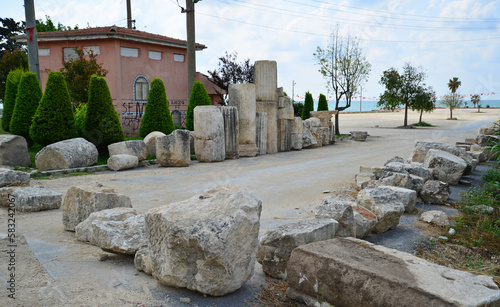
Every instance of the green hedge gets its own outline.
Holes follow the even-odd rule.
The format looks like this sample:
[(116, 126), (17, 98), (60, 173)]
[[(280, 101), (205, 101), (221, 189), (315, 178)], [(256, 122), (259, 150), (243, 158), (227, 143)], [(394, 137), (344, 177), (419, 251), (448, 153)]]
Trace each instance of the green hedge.
[(77, 134), (71, 102), (67, 86), (64, 77), (61, 72), (54, 71), (50, 71), (46, 85), (45, 91), (33, 118), (32, 124), (30, 128), (30, 136), (33, 141), (45, 146), (60, 141), (77, 137)]
[(194, 129), (194, 107), (201, 105), (211, 105), (211, 101), (209, 96), (202, 82), (198, 81), (195, 81), (192, 89), (188, 107), (186, 114), (186, 129), (193, 131)]
[(310, 111), (314, 111), (314, 104), (313, 100), (312, 95), (310, 92), (306, 92), (305, 96), (304, 109), (303, 107), (302, 119), (305, 120), (309, 118), (310, 118)]
[(317, 110), (318, 111), (328, 111), (328, 103), (325, 95), (324, 94), (320, 94)]
[(7, 132), (11, 131), (9, 130), (10, 123), (15, 106), (19, 83), (24, 72), (24, 70), (19, 68), (14, 70), (10, 71), (6, 78), (5, 95), (3, 102), (2, 121), (2, 129)]
[(153, 78), (145, 107), (144, 116), (142, 117), (139, 134), (143, 138), (153, 131), (159, 131), (168, 135), (175, 130), (172, 116), (169, 107), (164, 84), (160, 78)]
[(99, 152), (103, 153), (107, 152), (107, 146), (112, 143), (119, 142), (124, 140), (124, 136), (119, 117), (113, 105), (108, 85), (104, 77), (100, 77), (96, 75), (91, 75), (88, 93), (89, 100), (87, 106), (87, 111), (85, 119), (85, 128), (84, 135), (87, 140), (91, 142), (97, 147)]
[(16, 135), (20, 135), (26, 138), (29, 143), (31, 143), (31, 139), (29, 133), (33, 118), (43, 94), (36, 74), (32, 72), (25, 72), (20, 81), (14, 110), (10, 124), (10, 132)]

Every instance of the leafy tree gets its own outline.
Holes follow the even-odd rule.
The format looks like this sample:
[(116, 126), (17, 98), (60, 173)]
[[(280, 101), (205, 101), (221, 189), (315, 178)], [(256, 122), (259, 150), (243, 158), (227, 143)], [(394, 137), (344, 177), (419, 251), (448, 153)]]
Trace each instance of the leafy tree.
[(96, 57), (91, 50), (86, 56), (83, 48), (75, 48), (78, 57), (63, 63), (63, 67), (61, 70), (65, 78), (68, 85), (68, 89), (74, 106), (76, 107), (81, 103), (86, 103), (88, 100), (88, 91), (90, 78), (93, 74), (104, 77), (108, 71), (102, 68), (102, 64), (97, 63)]
[(24, 70), (28, 70), (28, 58), (26, 52), (20, 49), (16, 49), (12, 52), (8, 51), (4, 52), (0, 60), (0, 99), (4, 98), (5, 94), (5, 90), (7, 77), (10, 71), (20, 68)]
[(302, 119), (305, 120), (309, 118), (310, 118), (310, 112), (313, 111), (314, 111), (314, 104), (312, 95), (310, 92), (306, 92), (305, 96), (305, 100), (302, 115)]
[(50, 71), (48, 77), (44, 93), (33, 118), (32, 124), (30, 128), (30, 138), (36, 142), (44, 146), (60, 141), (76, 137), (77, 133), (69, 94), (64, 77), (61, 72)]
[(2, 126), (2, 130), (9, 132), (10, 130), (10, 123), (15, 106), (17, 93), (18, 93), (18, 87), (22, 76), (25, 70), (21, 69), (15, 69), (8, 74), (6, 82), (6, 86), (5, 97), (3, 103)]
[(168, 135), (175, 130), (172, 116), (169, 107), (164, 84), (160, 78), (154, 78), (151, 83), (151, 87), (148, 96), (143, 118), (142, 118), (139, 132), (140, 136), (144, 138), (146, 136), (151, 132), (156, 131), (162, 132)]
[(453, 78), (449, 80), (448, 85), (449, 89), (451, 90), (452, 94), (455, 94), (456, 90), (461, 86), (461, 81), (458, 80), (458, 77), (453, 77)]
[(436, 103), (435, 93), (430, 86), (428, 89), (423, 88), (419, 88), (418, 90), (418, 94), (416, 95), (415, 100), (411, 107), (411, 109), (415, 111), (416, 110), (420, 112), (419, 121), (419, 123), (422, 123), (422, 118), (423, 112), (432, 112), (435, 108), (435, 101)]
[(87, 107), (87, 111), (85, 119), (85, 130), (84, 134), (86, 139), (95, 145), (100, 153), (105, 153), (109, 144), (122, 141), (125, 139), (119, 117), (113, 105), (108, 85), (104, 77), (93, 75), (91, 75), (88, 94), (89, 98)]
[(216, 88), (215, 90), (219, 98), (218, 103), (222, 105), (226, 104), (227, 93), (230, 84), (247, 83), (254, 83), (254, 74), (253, 76), (254, 65), (250, 64), (250, 60), (247, 59), (240, 63), (237, 62), (237, 52), (229, 53), (226, 51), (224, 56), (219, 57), (218, 69), (208, 72), (210, 80), (224, 90), (226, 94), (219, 92)]
[(407, 126), (408, 108), (412, 108), (418, 110), (425, 110), (425, 105), (430, 102), (424, 100), (435, 96), (435, 95), (431, 87), (426, 87), (425, 83), (423, 82), (426, 76), (421, 67), (418, 69), (410, 65), (410, 63), (405, 63), (402, 74), (400, 74), (394, 67), (384, 71), (379, 83), (385, 86), (386, 88), (384, 93), (380, 95), (380, 100), (377, 104), (378, 107), (383, 106), (392, 110), (401, 106), (401, 105), (405, 107), (404, 126)]
[[(56, 27), (49, 15), (45, 15), (46, 20), (40, 19), (36, 20), (36, 24), (37, 32), (48, 32), (59, 31), (72, 30), (71, 26), (65, 26), (59, 22), (58, 23)], [(78, 29), (78, 25), (75, 25), (74, 30)]]
[[(338, 25), (336, 31), (331, 34), (331, 40), (328, 46), (324, 49), (318, 46), (315, 54), (313, 54), (317, 62), (320, 67), (319, 71), (327, 81), (327, 87), (335, 96), (336, 103), (335, 110), (339, 111), (335, 116), (335, 133), (340, 135), (339, 126), (339, 112), (351, 107), (351, 100), (352, 96), (358, 89), (362, 82), (366, 81), (371, 69), (371, 65), (366, 59), (359, 44), (359, 39), (348, 35), (344, 37), (339, 35), (339, 29)], [(345, 96), (345, 105), (340, 105), (341, 98)]]
[(480, 101), (481, 100), (480, 96), (481, 95), (475, 94), (471, 97), (471, 101), (473, 104), (475, 108), (477, 104), (478, 112), (479, 113), (480, 111), (480, 106), (481, 108)]
[(185, 125), (187, 130), (194, 131), (194, 107), (201, 105), (211, 105), (211, 101), (209, 96), (202, 82), (196, 80), (193, 85), (186, 115), (186, 120)]
[(22, 47), (22, 43), (16, 42), (13, 38), (13, 36), (23, 34), (23, 22), (17, 22), (11, 18), (0, 18), (0, 22), (2, 23), (2, 27), (0, 27), (0, 59), (6, 53), (12, 52)]
[(42, 96), (42, 91), (36, 74), (32, 72), (25, 72), (22, 76), (19, 84), (15, 107), (10, 124), (10, 131), (12, 134), (24, 136), (28, 142), (31, 143), (29, 132), (33, 117), (37, 109)]
[(324, 94), (320, 94), (319, 99), (317, 110), (318, 111), (328, 111), (328, 103), (325, 95)]
[(293, 102), (294, 114), (295, 117), (302, 117), (303, 110), (304, 106), (304, 103), (302, 102)]
[(459, 95), (455, 93), (451, 93), (453, 94), (446, 95), (443, 97), (442, 104), (450, 109), (450, 118), (448, 119), (454, 119), (452, 113), (454, 109), (459, 108), (463, 105), (463, 98)]

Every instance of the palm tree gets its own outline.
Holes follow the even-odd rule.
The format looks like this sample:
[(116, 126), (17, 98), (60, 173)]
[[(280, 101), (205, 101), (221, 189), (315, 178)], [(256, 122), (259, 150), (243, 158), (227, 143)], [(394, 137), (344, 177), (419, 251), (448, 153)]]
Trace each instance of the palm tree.
[(480, 111), (480, 96), (478, 94), (475, 94), (471, 97), (471, 101), (474, 105), (475, 108), (477, 104), (478, 110), (479, 113)]
[(452, 93), (453, 94), (455, 94), (456, 90), (461, 86), (461, 81), (458, 80), (458, 77), (453, 77), (453, 79), (450, 79), (448, 83), (448, 86)]

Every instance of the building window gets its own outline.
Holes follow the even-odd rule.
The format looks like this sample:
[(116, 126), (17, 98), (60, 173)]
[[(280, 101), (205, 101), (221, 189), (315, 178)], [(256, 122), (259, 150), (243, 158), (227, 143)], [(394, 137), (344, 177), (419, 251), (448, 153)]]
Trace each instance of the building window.
[(50, 49), (48, 48), (42, 48), (38, 50), (39, 54), (39, 56), (50, 56)]
[(147, 98), (149, 90), (149, 83), (148, 79), (144, 76), (140, 75), (135, 78), (134, 83), (134, 89), (133, 87), (134, 93), (134, 100), (137, 101), (147, 101)]
[(173, 120), (175, 126), (181, 127), (181, 115), (180, 111), (176, 110), (175, 110), (171, 112)]
[(78, 57), (78, 55), (74, 47), (66, 47), (68, 48), (63, 48), (63, 58), (64, 62), (67, 62), (72, 59), (77, 59)]
[(184, 60), (185, 56), (182, 54), (174, 54), (174, 61), (177, 62), (184, 62)]
[(161, 52), (155, 51), (149, 51), (149, 58), (155, 60), (161, 60)]
[(138, 57), (138, 49), (136, 48), (121, 47), (120, 52), (121, 50), (121, 56), (126, 57)]
[(84, 49), (83, 50), (85, 55), (89, 55), (91, 51), (93, 54), (94, 55), (98, 55), (100, 54), (100, 50), (99, 46), (86, 46), (82, 48)]

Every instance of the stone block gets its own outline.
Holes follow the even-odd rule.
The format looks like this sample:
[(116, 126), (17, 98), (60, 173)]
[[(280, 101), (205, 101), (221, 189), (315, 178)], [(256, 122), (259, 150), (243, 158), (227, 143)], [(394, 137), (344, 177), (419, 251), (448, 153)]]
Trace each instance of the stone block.
[(368, 135), (369, 134), (365, 131), (350, 131), (351, 136), (354, 141), (365, 141), (367, 139)]
[(237, 107), (233, 106), (222, 106), (221, 109), (224, 120), (225, 149), (226, 159), (239, 159), (239, 132), (238, 115), (238, 111)]
[(82, 138), (75, 138), (54, 143), (47, 146), (37, 153), (35, 158), (35, 162), (37, 169), (42, 171), (75, 168), (91, 166), (97, 162), (98, 156), (98, 152), (95, 145)]
[(405, 213), (411, 213), (414, 211), (417, 197), (417, 195), (416, 191), (409, 189), (399, 187), (389, 186), (384, 186), (380, 185), (379, 188), (386, 190), (390, 190), (403, 204), (405, 209)]
[(306, 121), (303, 121), (303, 132), (302, 136), (303, 142), (303, 148), (310, 148), (317, 147), (318, 142), (316, 138), (312, 135), (311, 131), (307, 126)]
[(148, 247), (141, 247), (136, 253), (134, 259), (134, 265), (137, 270), (145, 272), (147, 274), (152, 274), (151, 260), (150, 260)]
[(286, 96), (282, 97), (279, 97), (278, 104), (278, 109), (277, 118), (278, 120), (282, 119), (293, 120), (294, 118), (294, 111), (292, 102), (290, 98)]
[(168, 167), (180, 167), (189, 166), (191, 162), (190, 149), (190, 132), (186, 130), (179, 129), (174, 131), (170, 134), (162, 137), (158, 137), (156, 141), (157, 145), (156, 148), (157, 152), (156, 153), (157, 161), (161, 166)]
[(376, 233), (386, 232), (387, 230), (396, 228), (399, 223), (400, 218), (406, 209), (400, 198), (399, 194), (394, 192), (390, 187), (378, 187), (376, 188), (366, 188), (360, 191), (357, 197), (358, 204), (372, 212), (377, 216), (378, 222), (373, 231)]
[(375, 179), (379, 179), (384, 171), (384, 168), (380, 167), (370, 167), (360, 166), (360, 173), (369, 173), (375, 175)]
[(292, 134), (302, 134), (303, 132), (303, 122), (301, 118), (299, 117), (295, 117), (293, 118), (292, 127)]
[(467, 167), (467, 163), (461, 158), (457, 156), (441, 150), (431, 149), (427, 153), (423, 164), (425, 167), (433, 169), (433, 175), (434, 179), (446, 182), (450, 184), (458, 184), (464, 172)]
[(130, 155), (134, 155), (138, 158), (139, 162), (145, 160), (148, 155), (148, 150), (144, 141), (142, 140), (131, 140), (127, 141), (119, 142), (108, 145), (108, 150), (110, 156), (122, 154)]
[(370, 173), (359, 173), (361, 174), (356, 174), (355, 177), (356, 187), (358, 191), (362, 189), (364, 183), (372, 180), (376, 180), (376, 176), (374, 174)]
[(215, 106), (211, 105), (209, 106), (197, 106), (194, 110), (195, 151), (197, 160), (201, 162), (222, 162), (225, 158), (225, 147), (224, 126), (224, 122), (221, 110)]
[(23, 212), (35, 212), (45, 210), (59, 209), (61, 207), (62, 199), (62, 194), (58, 192), (43, 188), (25, 187), (14, 189), (11, 195), (14, 200), (16, 210)]
[(158, 131), (154, 131), (150, 133), (143, 139), (143, 140), (146, 145), (147, 151), (149, 156), (154, 157), (156, 157), (156, 137), (161, 136), (165, 136), (166, 134), (162, 132)]
[(277, 115), (278, 105), (277, 101), (257, 101), (257, 112), (263, 113), (267, 113), (267, 122), (266, 126), (267, 130), (267, 143), (266, 145), (268, 154), (277, 153), (278, 151), (278, 124)]
[(0, 167), (0, 188), (4, 187), (21, 186), (26, 186), (30, 184), (30, 176), (29, 174), (25, 172), (12, 170), (8, 169), (1, 169)]
[(491, 125), (484, 126), (479, 129), (479, 133), (477, 134), (488, 135), (492, 135), (496, 136), (499, 132), (500, 130), (500, 126), (497, 124), (489, 124)]
[(115, 155), (110, 157), (107, 161), (108, 168), (114, 171), (116, 171), (130, 169), (137, 167), (139, 162), (137, 156), (131, 155), (122, 154), (118, 155)]
[(277, 84), (277, 62), (275, 61), (261, 60), (263, 61), (256, 61), (254, 64), (254, 76), (256, 92), (256, 101), (278, 101)]
[(356, 205), (355, 200), (351, 197), (346, 195), (344, 196), (329, 196), (323, 199), (322, 204), (315, 208), (315, 217), (320, 218), (335, 219), (338, 223), (337, 231), (335, 234), (336, 237), (344, 237), (349, 236), (353, 237), (356, 235), (355, 224), (352, 205)]
[(474, 275), (468, 272), (455, 270), (429, 262), (413, 255), (353, 238), (338, 238), (331, 240), (317, 242), (298, 247), (293, 251), (287, 267), (288, 297), (308, 301), (313, 304), (318, 303), (318, 297), (335, 306), (380, 306), (389, 307), (412, 306), (496, 306), (500, 304), (500, 292), (492, 277)]
[(439, 226), (449, 226), (448, 217), (445, 212), (437, 210), (429, 210), (431, 211), (426, 211), (421, 214), (421, 219), (425, 222)]
[(95, 245), (106, 251), (125, 254), (135, 254), (139, 249), (147, 244), (147, 240), (145, 234), (145, 228), (144, 215), (137, 215), (130, 217), (123, 221), (110, 221), (96, 220), (92, 222), (92, 228), (95, 241)]
[(4, 134), (5, 135), (0, 135), (0, 165), (26, 166), (31, 164), (31, 159), (28, 153), (28, 148), (27, 143), (25, 138), (21, 136)]
[(472, 160), (473, 156), (462, 148), (457, 147), (449, 144), (444, 143), (430, 142), (416, 142), (414, 150), (410, 157), (410, 161), (424, 163), (425, 158), (429, 150), (434, 149), (441, 150), (456, 156), (462, 159), (466, 162), (467, 166), (464, 171), (464, 175), (471, 174), (475, 167)]
[(278, 119), (278, 152), (286, 152), (291, 150), (292, 148), (292, 137), (291, 139), (292, 123), (293, 121), (290, 119)]
[(448, 183), (442, 181), (432, 180), (428, 180), (423, 186), (420, 192), (420, 196), (424, 202), (439, 205), (443, 205), (447, 204), (451, 191)]
[(381, 176), (379, 180), (381, 185), (389, 186), (406, 188), (407, 189), (411, 189), (413, 186), (413, 182), (411, 176), (407, 173), (403, 173), (388, 171), (384, 171)]
[(333, 116), (339, 112), (337, 111), (311, 111), (310, 113), (311, 117), (314, 117), (320, 119), (320, 126), (330, 128), (330, 125), (332, 117)]
[(231, 84), (229, 87), (229, 96), (228, 105), (231, 106), (237, 107), (238, 117), (238, 139), (239, 145), (246, 145), (245, 150), (239, 149), (239, 156), (245, 157), (250, 156), (256, 156), (256, 137), (257, 133), (256, 131), (257, 127), (256, 116), (256, 93), (255, 84)]
[(353, 213), (354, 217), (356, 234), (356, 238), (363, 238), (370, 234), (378, 222), (376, 215), (364, 207), (356, 205), (351, 206), (353, 207)]
[(308, 219), (283, 225), (275, 229), (270, 230), (265, 233), (260, 240), (257, 256), (257, 260), (262, 266), (264, 273), (275, 278), (286, 279), (286, 272), (287, 264), (293, 249), (299, 246), (319, 241), (333, 239), (337, 226), (337, 222), (332, 219), (323, 218), (321, 219)]

